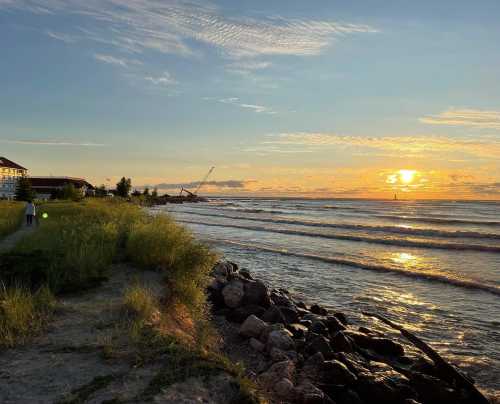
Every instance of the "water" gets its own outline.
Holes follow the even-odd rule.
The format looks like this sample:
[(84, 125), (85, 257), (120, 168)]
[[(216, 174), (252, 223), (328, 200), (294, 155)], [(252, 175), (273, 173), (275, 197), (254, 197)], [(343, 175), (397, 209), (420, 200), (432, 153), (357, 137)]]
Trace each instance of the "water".
[(217, 198), (208, 203), (176, 205), (168, 205), (158, 209), (169, 211), (178, 220), (189, 226), (198, 237), (209, 241), (228, 258), (251, 270), (258, 277), (277, 287), (285, 287), (307, 299), (344, 312), (356, 320), (368, 323), (374, 321), (360, 316), (362, 310), (377, 312), (387, 316), (423, 338), (447, 358), (473, 376), (484, 390), (500, 394), (500, 203), (490, 202), (269, 199), (245, 198)]

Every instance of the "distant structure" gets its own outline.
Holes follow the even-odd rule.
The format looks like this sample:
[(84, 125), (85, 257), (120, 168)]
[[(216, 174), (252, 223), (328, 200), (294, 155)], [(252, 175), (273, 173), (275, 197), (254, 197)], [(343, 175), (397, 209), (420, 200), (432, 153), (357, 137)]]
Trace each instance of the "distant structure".
[(30, 177), (30, 181), (33, 189), (39, 199), (43, 199), (47, 200), (65, 187), (71, 184), (85, 196), (94, 195), (95, 191), (94, 187), (84, 179), (71, 177), (42, 177)]
[(0, 198), (5, 199), (14, 199), (17, 183), (17, 182), (20, 177), (27, 176), (28, 170), (16, 163), (4, 157), (0, 157)]

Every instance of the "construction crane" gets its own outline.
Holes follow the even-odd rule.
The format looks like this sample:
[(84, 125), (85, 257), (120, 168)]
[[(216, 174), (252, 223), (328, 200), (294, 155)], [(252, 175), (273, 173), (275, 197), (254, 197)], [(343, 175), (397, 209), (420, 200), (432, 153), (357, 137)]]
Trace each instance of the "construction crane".
[(179, 195), (182, 196), (183, 192), (185, 192), (189, 198), (196, 198), (198, 197), (198, 193), (199, 191), (206, 182), (211, 174), (215, 168), (215, 166), (212, 166), (204, 177), (199, 183), (194, 193), (182, 187)]

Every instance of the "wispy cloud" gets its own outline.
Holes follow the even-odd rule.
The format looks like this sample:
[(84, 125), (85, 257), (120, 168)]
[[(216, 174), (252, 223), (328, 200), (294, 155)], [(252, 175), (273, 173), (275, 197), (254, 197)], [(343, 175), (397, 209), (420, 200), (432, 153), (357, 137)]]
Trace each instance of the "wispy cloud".
[(107, 146), (106, 144), (90, 142), (80, 142), (60, 140), (42, 139), (27, 139), (23, 140), (5, 139), (0, 139), (0, 142), (13, 144), (30, 145), (56, 146), (66, 146), (89, 147), (102, 147)]
[(47, 31), (46, 34), (50, 37), (57, 40), (70, 44), (75, 42), (77, 41), (77, 37), (72, 35), (50, 31)]
[(103, 54), (94, 54), (94, 58), (99, 61), (105, 63), (127, 68), (133, 65), (142, 65), (142, 62), (138, 60), (134, 59), (132, 59), (118, 58), (111, 55)]
[(164, 71), (161, 75), (156, 77), (150, 76), (146, 76), (144, 79), (154, 84), (155, 85), (168, 86), (173, 85), (178, 83), (176, 81), (168, 71)]
[(329, 47), (334, 40), (347, 34), (376, 32), (377, 30), (370, 26), (323, 20), (293, 19), (279, 17), (259, 18), (261, 19), (227, 17), (215, 6), (201, 0), (182, 0), (172, 1), (148, 0), (97, 1), (77, 0), (22, 0), (10, 1), (2, 0), (0, 4), (0, 8), (16, 8), (38, 13), (46, 13), (61, 14), (66, 13), (77, 14), (98, 22), (94, 32), (80, 31), (88, 39), (102, 41), (129, 51), (142, 52), (145, 48), (167, 53), (194, 53), (186, 40), (200, 42), (221, 49), (227, 57), (236, 58), (263, 55), (317, 55)]
[(264, 61), (242, 60), (231, 63), (226, 66), (226, 70), (231, 73), (239, 74), (244, 76), (249, 75), (258, 71), (266, 69), (272, 66), (271, 62)]
[(351, 147), (359, 149), (360, 147), (408, 154), (454, 152), (463, 153), (485, 158), (500, 159), (500, 138), (488, 137), (483, 139), (473, 138), (458, 138), (446, 136), (399, 136), (389, 137), (349, 136), (327, 133), (295, 132), (297, 133), (283, 133), (268, 136), (267, 140), (263, 141), (261, 145), (273, 148), (278, 146), (282, 148), (286, 146), (298, 146), (312, 148), (320, 150), (326, 147)]
[[(243, 103), (239, 98), (235, 97), (228, 97), (230, 98), (217, 99), (217, 101), (221, 103), (234, 105), (239, 107), (253, 111), (257, 113), (261, 113), (273, 115), (278, 113), (270, 108), (262, 105), (254, 104)], [(205, 97), (204, 100), (214, 100), (214, 98), (209, 97)]]
[(439, 114), (426, 116), (419, 119), (422, 123), (437, 125), (460, 126), (473, 127), (491, 129), (500, 129), (500, 111), (490, 110), (462, 109), (450, 109)]

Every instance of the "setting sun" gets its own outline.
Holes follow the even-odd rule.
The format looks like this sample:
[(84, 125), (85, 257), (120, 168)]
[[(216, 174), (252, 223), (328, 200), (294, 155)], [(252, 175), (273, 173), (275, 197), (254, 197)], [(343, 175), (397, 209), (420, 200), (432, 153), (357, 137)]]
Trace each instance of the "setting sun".
[(406, 183), (411, 183), (413, 180), (417, 171), (413, 170), (401, 169), (403, 170), (399, 170), (399, 174), (401, 182)]

